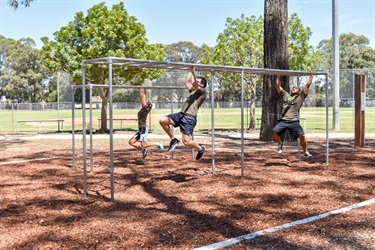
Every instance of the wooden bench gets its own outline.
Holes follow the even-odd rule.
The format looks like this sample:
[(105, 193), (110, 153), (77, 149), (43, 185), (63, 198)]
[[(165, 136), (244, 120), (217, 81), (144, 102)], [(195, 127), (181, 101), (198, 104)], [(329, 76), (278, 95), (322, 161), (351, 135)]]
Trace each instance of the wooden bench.
[[(261, 119), (262, 118), (256, 118), (256, 125), (255, 129), (260, 129)], [(303, 127), (305, 131), (306, 129), (306, 117), (300, 117), (300, 121), (302, 120), (304, 122), (304, 126)]]
[[(82, 104), (76, 104), (74, 105), (75, 109), (82, 109)], [(97, 108), (96, 104), (93, 104), (91, 107), (92, 109), (96, 109)], [(85, 107), (86, 109), (90, 109), (90, 105), (91, 104), (86, 104)]]
[[(138, 121), (138, 119), (136, 118), (114, 118), (111, 120), (116, 121), (120, 121), (120, 130), (122, 130), (122, 125), (123, 121), (127, 121), (129, 120), (134, 121)], [(99, 124), (98, 128), (100, 129), (101, 118), (98, 118), (98, 124)], [(108, 121), (110, 119), (107, 119), (107, 123)]]
[[(20, 123), (25, 122), (23, 123), (32, 122), (39, 122), (39, 131), (38, 131), (40, 134), (41, 130), (41, 123), (52, 122), (57, 122), (58, 129), (59, 133), (61, 131), (63, 130), (63, 127), (64, 119), (45, 119), (41, 120), (20, 120), (16, 121), (18, 122), (18, 132), (20, 132)], [(61, 130), (60, 129), (60, 122), (61, 124)]]

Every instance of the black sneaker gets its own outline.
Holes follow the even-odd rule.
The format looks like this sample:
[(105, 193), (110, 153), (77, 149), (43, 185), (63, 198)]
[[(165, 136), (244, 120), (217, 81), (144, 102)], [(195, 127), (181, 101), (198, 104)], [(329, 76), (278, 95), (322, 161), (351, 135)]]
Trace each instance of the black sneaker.
[(201, 145), (201, 149), (202, 148), (197, 154), (196, 159), (197, 160), (201, 159), (203, 155), (206, 148), (205, 145)]
[(168, 151), (169, 152), (175, 149), (175, 147), (181, 142), (177, 139), (175, 138), (171, 140), (170, 145)]
[(283, 144), (283, 140), (280, 145), (279, 143), (277, 150), (277, 153), (280, 154), (282, 153)]
[(142, 158), (145, 159), (147, 155), (148, 150), (149, 149), (145, 148), (143, 149), (142, 150)]

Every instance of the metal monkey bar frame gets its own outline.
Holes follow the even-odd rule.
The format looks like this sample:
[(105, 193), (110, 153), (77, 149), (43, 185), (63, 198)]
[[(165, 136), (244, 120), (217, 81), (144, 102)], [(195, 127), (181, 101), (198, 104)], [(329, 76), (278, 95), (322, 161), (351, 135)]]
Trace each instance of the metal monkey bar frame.
[[(198, 71), (205, 71), (211, 73), (211, 79), (214, 79), (212, 75), (216, 72), (224, 72), (241, 73), (241, 167), (241, 175), (244, 176), (244, 74), (267, 75), (301, 76), (306, 76), (310, 75), (310, 72), (304, 71), (286, 70), (276, 69), (253, 68), (237, 66), (228, 66), (188, 63), (164, 61), (160, 61), (111, 57), (104, 57), (106, 58), (101, 58), (86, 60), (82, 60), (82, 88), (86, 89), (86, 65), (102, 65), (108, 67), (109, 75), (109, 84), (101, 87), (109, 88), (109, 105), (110, 139), (110, 165), (109, 169), (110, 175), (111, 197), (111, 201), (114, 201), (114, 163), (113, 140), (113, 112), (112, 91), (115, 86), (113, 86), (113, 67), (125, 67), (146, 68), (172, 70), (190, 70), (192, 66)], [(86, 198), (87, 194), (86, 177), (87, 179), (86, 160), (86, 109), (85, 105), (86, 101), (84, 93), (82, 96), (83, 142), (84, 195)], [(313, 74), (325, 76), (326, 88), (326, 163), (329, 164), (329, 146), (328, 123), (328, 83), (328, 74), (324, 72), (316, 72)], [(212, 154), (212, 175), (215, 171), (214, 130), (214, 98), (211, 98), (211, 118)], [(214, 88), (211, 88), (211, 96), (214, 96)], [(138, 88), (135, 86), (128, 86), (132, 88)], [(164, 88), (155, 86), (152, 88)], [(140, 88), (143, 86), (137, 86)], [(147, 88), (151, 88), (149, 85)]]

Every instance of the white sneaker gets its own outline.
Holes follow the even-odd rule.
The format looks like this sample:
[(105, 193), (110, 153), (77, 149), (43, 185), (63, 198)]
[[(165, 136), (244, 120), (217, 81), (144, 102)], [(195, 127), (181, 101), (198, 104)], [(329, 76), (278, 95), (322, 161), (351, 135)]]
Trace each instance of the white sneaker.
[(314, 156), (310, 153), (309, 152), (309, 151), (307, 151), (304, 153), (304, 157), (307, 158)]
[(277, 150), (277, 153), (280, 154), (282, 153), (283, 143), (282, 141), (280, 145), (279, 143)]
[(158, 142), (158, 145), (159, 151), (163, 151), (164, 148), (162, 142)]

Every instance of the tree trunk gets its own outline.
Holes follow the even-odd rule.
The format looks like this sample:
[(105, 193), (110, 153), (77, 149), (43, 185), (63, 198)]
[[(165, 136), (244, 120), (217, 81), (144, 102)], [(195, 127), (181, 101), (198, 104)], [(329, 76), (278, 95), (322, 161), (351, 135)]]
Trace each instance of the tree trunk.
[[(287, 0), (265, 0), (264, 11), (264, 68), (277, 69), (289, 69), (288, 60), (288, 15)], [(276, 76), (269, 76), (265, 75), (264, 78), (263, 89), (262, 112), (262, 118), (260, 134), (260, 139), (264, 141), (272, 141), (272, 129), (276, 122), (282, 107), (282, 102), (277, 93), (275, 87)], [(282, 85), (285, 90), (289, 90), (289, 87), (284, 88), (285, 80)]]
[(101, 115), (101, 122), (100, 131), (103, 132), (108, 132), (107, 121), (107, 109), (108, 99), (107, 101), (108, 91), (106, 90), (105, 89), (103, 94), (103, 90), (99, 88), (98, 91), (98, 93), (102, 100)]
[(108, 131), (107, 122), (107, 104), (108, 102), (106, 98), (102, 99), (101, 118), (101, 127), (100, 131), (102, 132), (106, 132)]
[(255, 128), (256, 123), (255, 110), (255, 106), (256, 88), (256, 84), (251, 84), (250, 87), (250, 99), (249, 111), (250, 121), (249, 128), (247, 129), (254, 130)]

